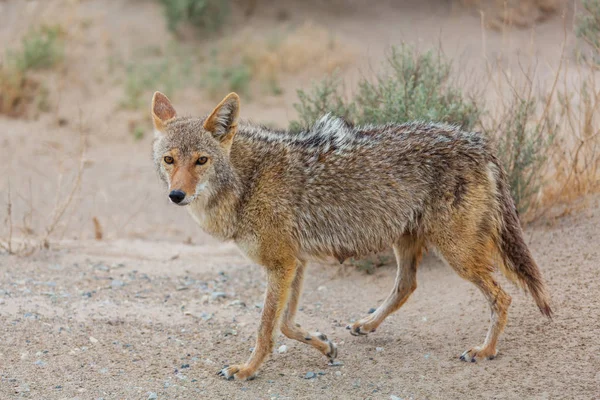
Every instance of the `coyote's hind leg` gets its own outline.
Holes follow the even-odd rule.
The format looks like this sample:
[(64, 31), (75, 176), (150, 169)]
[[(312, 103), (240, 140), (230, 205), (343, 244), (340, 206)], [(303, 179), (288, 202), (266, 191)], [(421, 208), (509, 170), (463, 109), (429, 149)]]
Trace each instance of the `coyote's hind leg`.
[(416, 275), (417, 269), (421, 256), (423, 248), (423, 240), (417, 237), (410, 235), (405, 235), (393, 247), (397, 262), (397, 273), (394, 288), (383, 303), (379, 306), (375, 312), (347, 327), (353, 336), (364, 335), (374, 331), (384, 321), (387, 316), (396, 311), (406, 302), (410, 295), (417, 288)]
[(284, 314), (281, 329), (282, 333), (289, 338), (308, 344), (312, 346), (328, 357), (329, 361), (332, 363), (337, 356), (337, 347), (335, 343), (330, 341), (325, 334), (318, 332), (308, 332), (299, 325), (294, 322), (295, 315), (301, 294), (304, 275), (305, 265), (304, 261), (299, 261), (292, 287), (286, 310)]
[(462, 353), (460, 360), (474, 362), (478, 359), (492, 359), (496, 357), (497, 351), (496, 347), (497, 341), (507, 322), (507, 312), (511, 302), (511, 298), (499, 285), (492, 276), (492, 258), (490, 254), (491, 245), (482, 246), (477, 243), (455, 237), (454, 239), (445, 241), (436, 245), (450, 266), (463, 278), (473, 283), (482, 292), (489, 304), (491, 311), (491, 322), (487, 335), (483, 344), (472, 348)]

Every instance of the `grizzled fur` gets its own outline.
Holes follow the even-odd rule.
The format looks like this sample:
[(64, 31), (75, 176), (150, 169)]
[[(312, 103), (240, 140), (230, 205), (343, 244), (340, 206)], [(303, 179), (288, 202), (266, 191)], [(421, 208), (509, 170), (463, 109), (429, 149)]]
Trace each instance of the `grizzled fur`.
[[(340, 261), (393, 247), (398, 260), (398, 275), (394, 289), (375, 313), (349, 327), (352, 334), (366, 334), (375, 330), (385, 317), (399, 308), (416, 287), (416, 269), (422, 252), (427, 248), (435, 249), (461, 276), (477, 285), (488, 300), (492, 311), (492, 323), (485, 343), (462, 354), (461, 359), (494, 358), (496, 339), (504, 327), (510, 298), (497, 284), (490, 273), (495, 264), (513, 281), (528, 289), (544, 314), (551, 315), (548, 296), (540, 273), (525, 243), (503, 170), (484, 136), (448, 125), (416, 122), (411, 124), (355, 127), (336, 117), (325, 115), (309, 130), (294, 134), (238, 122), (239, 100), (236, 94), (229, 95), (207, 118), (177, 117), (167, 98), (157, 92), (153, 104), (153, 115), (158, 133), (154, 146), (154, 160), (159, 174), (172, 190), (181, 190), (187, 194), (183, 203), (203, 229), (220, 239), (234, 241), (252, 260), (266, 267), (269, 281), (257, 347), (246, 365), (227, 367), (220, 373), (228, 378), (251, 378), (272, 347), (273, 332), (280, 320), (285, 335), (314, 346), (333, 360), (338, 350), (323, 334), (311, 334), (295, 326), (294, 319), (306, 260), (333, 257)], [(201, 166), (195, 161), (204, 156), (210, 161)], [(165, 164), (165, 156), (174, 157), (174, 164)]]

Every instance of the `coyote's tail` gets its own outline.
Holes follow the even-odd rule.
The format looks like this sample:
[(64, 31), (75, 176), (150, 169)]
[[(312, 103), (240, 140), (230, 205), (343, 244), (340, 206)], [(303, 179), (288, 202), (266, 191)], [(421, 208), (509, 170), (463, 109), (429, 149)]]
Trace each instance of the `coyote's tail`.
[(525, 242), (517, 211), (509, 189), (504, 171), (498, 162), (494, 160), (498, 174), (496, 179), (501, 217), (501, 225), (499, 235), (500, 242), (498, 247), (502, 260), (500, 266), (503, 273), (507, 278), (530, 292), (541, 312), (551, 319), (553, 312), (550, 305), (550, 297), (540, 271), (528, 247)]

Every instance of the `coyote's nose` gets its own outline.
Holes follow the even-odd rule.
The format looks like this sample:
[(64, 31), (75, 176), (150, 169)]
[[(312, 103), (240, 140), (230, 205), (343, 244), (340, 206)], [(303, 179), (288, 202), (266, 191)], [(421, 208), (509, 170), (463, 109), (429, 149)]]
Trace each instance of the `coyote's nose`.
[(186, 196), (185, 192), (184, 192), (180, 190), (174, 190), (169, 193), (169, 197), (171, 200), (173, 202), (177, 204), (181, 202), (185, 197)]

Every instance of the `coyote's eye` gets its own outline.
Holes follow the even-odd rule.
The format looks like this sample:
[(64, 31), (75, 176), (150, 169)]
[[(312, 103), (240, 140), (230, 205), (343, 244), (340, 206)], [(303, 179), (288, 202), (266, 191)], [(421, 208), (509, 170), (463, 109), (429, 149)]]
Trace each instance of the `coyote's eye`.
[(168, 164), (173, 164), (174, 160), (173, 157), (169, 156), (165, 156), (164, 159), (165, 163)]
[(207, 163), (208, 159), (209, 158), (202, 156), (204, 157), (200, 157), (197, 161), (196, 164), (199, 165), (203, 165)]

